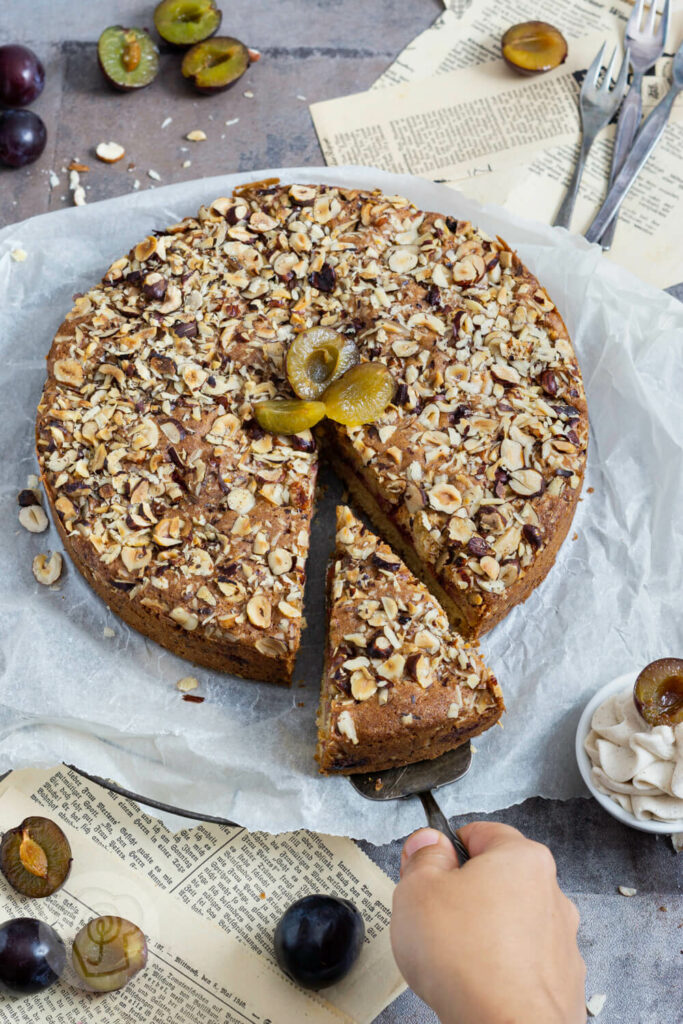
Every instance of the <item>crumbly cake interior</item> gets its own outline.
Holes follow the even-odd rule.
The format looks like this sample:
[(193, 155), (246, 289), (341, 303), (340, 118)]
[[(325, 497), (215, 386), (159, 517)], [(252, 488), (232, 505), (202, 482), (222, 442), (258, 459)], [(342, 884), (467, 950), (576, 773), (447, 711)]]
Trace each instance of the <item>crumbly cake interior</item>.
[(265, 398), (292, 396), (285, 372), (287, 346), (300, 330), (321, 324), (354, 337), (362, 358), (388, 365), (397, 383), (394, 401), (376, 423), (356, 428), (327, 426), (329, 450), (366, 495), (368, 506), (397, 532), (401, 550), (436, 588), (454, 622), (471, 637), (483, 632), (533, 589), (549, 569), (573, 515), (583, 476), (588, 428), (584, 392), (576, 359), (560, 315), (545, 291), (504, 243), (456, 219), (419, 210), (402, 197), (323, 186), (248, 187), (147, 238), (111, 266), (102, 283), (78, 298), (53, 342), (37, 422), (37, 452), (47, 493), (66, 549), (97, 592), (131, 625), (182, 656), (221, 671), (289, 684), (300, 639), (305, 571), (318, 457), (316, 441), (309, 433), (287, 437), (264, 434), (254, 421), (253, 406)]
[(328, 575), (328, 635), (318, 723), (318, 760), (322, 773), (349, 773), (371, 771), (439, 756), (494, 725), (504, 711), (501, 692), (494, 675), (484, 664), (475, 643), (468, 642), (451, 630), (445, 612), (423, 584), (417, 580), (387, 544), (362, 525), (347, 506), (337, 509), (336, 547)]

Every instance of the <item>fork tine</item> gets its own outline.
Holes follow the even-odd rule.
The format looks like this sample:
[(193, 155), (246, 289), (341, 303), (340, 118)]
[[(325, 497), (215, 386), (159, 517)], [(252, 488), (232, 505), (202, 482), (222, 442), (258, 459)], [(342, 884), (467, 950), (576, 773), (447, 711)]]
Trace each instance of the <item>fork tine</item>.
[(668, 32), (670, 9), (670, 0), (665, 0), (660, 20), (657, 31), (657, 38), (661, 45), (665, 45)]
[(630, 50), (628, 46), (626, 48), (624, 56), (617, 81), (616, 81), (613, 92), (617, 96), (622, 97), (625, 91), (630, 63)]
[(634, 24), (633, 26), (636, 31), (640, 30), (644, 5), (644, 0), (638, 0), (636, 7), (632, 13), (629, 21), (633, 20)]
[(611, 83), (613, 78), (617, 55), (617, 48), (615, 47), (600, 88), (600, 91), (604, 93), (609, 92)]
[(647, 20), (647, 26), (645, 30), (649, 35), (654, 35), (654, 24), (657, 11), (657, 0), (651, 0), (649, 12), (649, 16)]
[(606, 43), (603, 43), (598, 53), (594, 59), (587, 72), (584, 81), (584, 88), (589, 86), (596, 87), (599, 74), (602, 64)]

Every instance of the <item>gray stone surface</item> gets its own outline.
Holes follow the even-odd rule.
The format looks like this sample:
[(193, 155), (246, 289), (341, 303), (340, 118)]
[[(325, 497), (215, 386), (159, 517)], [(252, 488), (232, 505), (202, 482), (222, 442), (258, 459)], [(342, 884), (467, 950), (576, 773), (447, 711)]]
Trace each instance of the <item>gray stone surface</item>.
[[(426, 27), (441, 10), (440, 0), (227, 0), (222, 32), (238, 36), (264, 56), (231, 91), (211, 98), (195, 96), (180, 76), (178, 54), (162, 53), (161, 72), (153, 86), (135, 95), (122, 96), (107, 89), (96, 65), (95, 42), (101, 30), (111, 23), (152, 25), (153, 4), (124, 0), (84, 2), (56, 0), (4, 0), (0, 22), (0, 42), (21, 41), (33, 46), (47, 64), (47, 89), (34, 106), (48, 124), (49, 141), (41, 161), (21, 171), (0, 170), (0, 223), (5, 224), (70, 203), (63, 167), (76, 157), (90, 165), (91, 171), (83, 176), (89, 202), (128, 192), (137, 177), (141, 188), (155, 187), (146, 171), (155, 169), (165, 183), (236, 170), (323, 162), (306, 103), (367, 88), (409, 40)], [(675, 856), (668, 840), (631, 831), (613, 820), (592, 800), (576, 800), (564, 803), (534, 799), (494, 815), (550, 846), (556, 856), (560, 882), (582, 911), (581, 944), (588, 966), (588, 994), (605, 991), (609, 997), (600, 1024), (682, 1024), (681, 993), (683, 934), (682, 861)], [(435, 1021), (434, 1015), (409, 991), (377, 1018), (384, 1024)], [(92, 157), (95, 144), (112, 138), (127, 148), (125, 161), (110, 168)], [(377, 848), (363, 843), (365, 850), (393, 877), (397, 877), (400, 842)], [(185, 132), (203, 127), (209, 139), (196, 145), (183, 140)], [(616, 893), (619, 883), (637, 888), (638, 894), (629, 900)], [(50, 168), (57, 172), (61, 184), (51, 191), (47, 180)], [(166, 129), (160, 127), (166, 116), (174, 119)], [(224, 121), (239, 118), (231, 127)]]

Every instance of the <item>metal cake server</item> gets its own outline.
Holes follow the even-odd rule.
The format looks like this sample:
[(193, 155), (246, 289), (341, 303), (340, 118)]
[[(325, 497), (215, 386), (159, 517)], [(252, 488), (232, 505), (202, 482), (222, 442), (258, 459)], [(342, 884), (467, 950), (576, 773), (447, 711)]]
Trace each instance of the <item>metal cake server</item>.
[(370, 801), (385, 801), (417, 796), (421, 801), (430, 827), (437, 829), (450, 839), (462, 864), (470, 858), (465, 846), (454, 832), (433, 795), (433, 791), (458, 780), (466, 774), (470, 767), (472, 758), (470, 741), (432, 760), (427, 760), (378, 772), (354, 774), (347, 777), (358, 793)]

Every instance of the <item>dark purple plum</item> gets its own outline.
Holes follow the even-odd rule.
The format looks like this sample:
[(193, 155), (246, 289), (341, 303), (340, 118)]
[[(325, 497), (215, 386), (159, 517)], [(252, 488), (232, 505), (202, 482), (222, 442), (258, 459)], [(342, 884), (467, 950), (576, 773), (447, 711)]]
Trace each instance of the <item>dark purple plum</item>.
[(365, 931), (362, 915), (352, 902), (331, 895), (313, 894), (298, 900), (287, 909), (277, 925), (274, 938), (276, 960), (284, 973), (304, 988), (318, 990), (337, 983), (348, 974), (358, 958), (363, 944)]
[(17, 918), (0, 924), (0, 991), (14, 995), (31, 995), (48, 988), (58, 980), (64, 969), (66, 961), (66, 951), (62, 939), (50, 925), (33, 918)]
[(43, 90), (45, 79), (45, 72), (43, 64), (32, 50), (24, 46), (16, 44), (9, 44), (0, 47), (0, 103), (10, 106), (25, 106), (33, 102)]
[(30, 110), (8, 110), (0, 112), (0, 163), (14, 168), (21, 167), (38, 159), (44, 150), (47, 139), (47, 131), (41, 118)]

